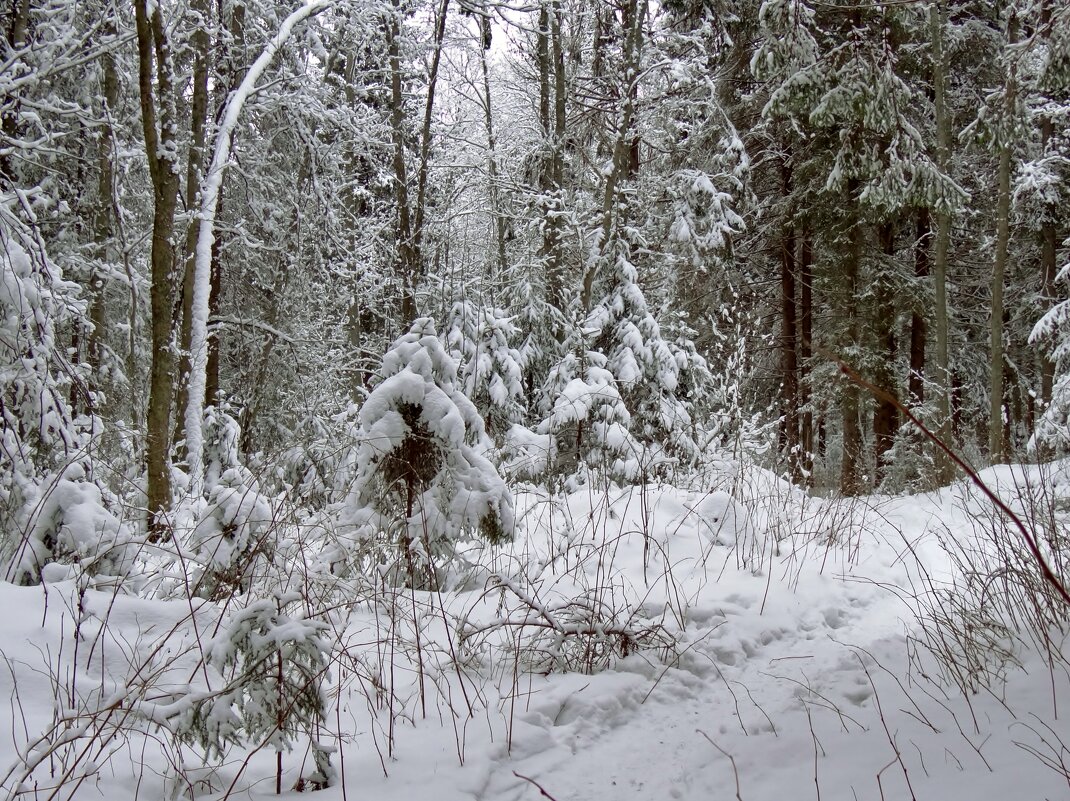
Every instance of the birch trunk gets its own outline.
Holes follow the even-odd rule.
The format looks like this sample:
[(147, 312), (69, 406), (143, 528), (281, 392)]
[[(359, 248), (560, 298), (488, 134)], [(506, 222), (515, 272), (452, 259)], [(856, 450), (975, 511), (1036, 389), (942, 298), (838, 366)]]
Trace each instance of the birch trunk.
[(225, 170), (229, 160), (233, 133), (244, 104), (256, 89), (257, 82), (298, 24), (331, 5), (335, 0), (317, 0), (292, 12), (281, 24), (279, 30), (250, 68), (241, 82), (227, 100), (215, 139), (211, 166), (202, 183), (200, 195), (200, 223), (195, 258), (195, 271), (191, 334), (191, 368), (188, 403), (185, 412), (187, 455), (190, 472), (190, 492), (197, 497), (203, 490), (203, 442), (202, 427), (208, 359), (207, 326), (211, 288), (211, 271), (215, 216)]

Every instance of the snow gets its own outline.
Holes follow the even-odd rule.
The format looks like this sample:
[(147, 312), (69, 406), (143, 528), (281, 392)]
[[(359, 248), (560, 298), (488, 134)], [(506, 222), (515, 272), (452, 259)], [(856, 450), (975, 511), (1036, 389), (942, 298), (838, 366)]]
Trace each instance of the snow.
[[(47, 755), (71, 777), (92, 774), (79, 793), (112, 797), (220, 798), (273, 796), (275, 751), (227, 745), (221, 767), (205, 767), (192, 747), (167, 741), (166, 728), (218, 685), (220, 654), (231, 648), (221, 632), (277, 615), (280, 628), (255, 635), (258, 649), (312, 643), (332, 652), (317, 749), (330, 753), (338, 777), (319, 799), (581, 799), (595, 801), (630, 799), (945, 799), (1066, 798), (1069, 728), (1062, 703), (1070, 684), (1065, 637), (1052, 631), (1052, 660), (1018, 636), (999, 640), (1008, 650), (980, 654), (979, 673), (1002, 678), (963, 694), (926, 650), (916, 594), (962, 576), (948, 540), (967, 550), (987, 547), (984, 501), (963, 482), (927, 495), (830, 500), (810, 496), (749, 465), (725, 460), (691, 486), (587, 487), (564, 495), (529, 486), (514, 497), (518, 535), (503, 549), (464, 543), (441, 593), (333, 578), (343, 602), (322, 610), (296, 591), (257, 601), (239, 596), (219, 602), (145, 600), (96, 587), (86, 575), (46, 570), (42, 587), (0, 586), (1, 697), (10, 699), (0, 747), (2, 786), (51, 792)], [(1025, 486), (1052, 492), (1063, 506), (1070, 490), (1064, 469), (1002, 467), (983, 475), (1009, 499)], [(315, 769), (307, 741), (298, 740), (284, 758), (283, 794)], [(208, 723), (230, 732), (237, 721), (215, 703)], [(95, 765), (76, 760), (91, 735), (103, 749), (90, 749)], [(185, 765), (189, 786), (177, 775), (173, 764)], [(107, 723), (101, 709), (123, 710)]]

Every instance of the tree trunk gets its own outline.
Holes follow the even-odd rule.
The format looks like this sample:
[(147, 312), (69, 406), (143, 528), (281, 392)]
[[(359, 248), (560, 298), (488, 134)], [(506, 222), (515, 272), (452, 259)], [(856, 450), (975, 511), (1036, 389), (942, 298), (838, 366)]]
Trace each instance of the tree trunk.
[[(166, 526), (160, 516), (171, 506), (171, 485), (169, 469), (170, 419), (173, 388), (173, 307), (175, 258), (173, 234), (180, 179), (175, 159), (177, 122), (170, 49), (159, 8), (154, 7), (150, 17), (145, 3), (137, 2), (135, 7), (139, 68), (139, 87), (143, 132), (154, 198), (153, 220), (151, 240), (151, 287), (150, 292), (152, 360), (150, 371), (149, 402), (146, 425), (147, 505), (151, 535), (157, 539), (165, 534)], [(154, 64), (158, 97), (153, 93)], [(159, 107), (159, 118), (157, 126), (157, 103)]]
[[(933, 361), (932, 385), (934, 390), (937, 419), (936, 434), (942, 443), (953, 446), (953, 425), (951, 405), (952, 381), (949, 363), (949, 318), (947, 302), (947, 271), (951, 229), (951, 217), (947, 210), (937, 208), (936, 213), (937, 226), (933, 258), (934, 323), (936, 346)], [(950, 125), (945, 93), (945, 68), (943, 52), (943, 33), (945, 12), (942, 0), (930, 5), (931, 42), (932, 46), (935, 126), (937, 138), (935, 155), (937, 166), (943, 174), (948, 170), (949, 159)], [(954, 464), (941, 448), (933, 451), (937, 482), (942, 485), (949, 483), (955, 476)]]
[[(1010, 237), (1009, 222), (1010, 216), (1012, 153), (1011, 142), (1004, 141), (1000, 143), (997, 188), (997, 235), (991, 287), (991, 296), (989, 385), (990, 401), (989, 432), (989, 456), (992, 463), (1001, 463), (1007, 460), (1007, 441), (1005, 437), (1005, 417), (1004, 394), (1004, 360), (1003, 339), (1004, 317), (1004, 284)], [(1016, 88), (1015, 67), (1012, 62), (1008, 67), (1005, 88), (1004, 112), (1008, 115), (1014, 114)], [(1017, 20), (1012, 16), (1008, 23), (1008, 44), (1013, 45), (1017, 39)]]
[[(222, 329), (217, 326), (207, 340), (208, 351), (207, 355), (205, 385), (205, 406), (215, 406), (219, 403), (220, 387), (220, 340)], [(221, 295), (223, 270), (222, 255), (225, 234), (221, 232), (213, 238), (211, 254), (209, 307), (209, 318), (218, 315)], [(222, 214), (225, 200), (225, 185), (221, 183), (213, 217), (217, 219)]]
[(562, 11), (560, 0), (553, 0), (551, 19), (551, 41), (553, 60), (554, 92), (554, 132), (552, 177), (555, 187), (560, 188), (564, 180), (564, 152), (566, 136), (566, 81), (561, 20)]
[[(114, 129), (110, 120), (119, 100), (119, 82), (113, 53), (107, 51), (101, 54), (103, 121), (98, 137), (98, 166), (97, 203), (93, 218), (93, 232), (96, 258), (101, 266), (94, 266), (90, 276), (90, 318), (92, 326), (87, 343), (87, 358), (95, 371), (101, 368), (106, 348), (107, 312), (106, 307), (107, 285), (104, 266), (110, 262), (113, 254), (114, 222), (113, 208), (114, 174)], [(113, 19), (108, 19), (102, 34), (110, 37), (116, 33)], [(100, 391), (99, 381), (95, 375), (91, 379), (90, 390)], [(95, 403), (101, 403), (98, 395)]]
[[(550, 0), (540, 0), (536, 34), (536, 57), (539, 73), (539, 119), (541, 124), (544, 140), (548, 143), (550, 139), (551, 127), (550, 113), (551, 93), (550, 89), (552, 68), (550, 57), (550, 28), (548, 4)], [(549, 176), (549, 172), (543, 171), (545, 175)]]
[[(547, 300), (554, 309), (563, 310), (566, 304), (562, 247), (561, 197), (564, 169), (564, 144), (566, 119), (564, 62), (558, 4), (551, 0), (540, 0), (537, 39), (537, 53), (540, 93), (540, 120), (544, 139), (543, 158), (539, 170), (539, 186), (543, 217), (540, 257), (544, 261), (547, 278)], [(554, 331), (559, 340), (564, 337), (564, 331)]]
[[(1041, 292), (1043, 309), (1051, 309), (1057, 301), (1056, 285), (1057, 265), (1057, 237), (1055, 223), (1059, 212), (1057, 208), (1048, 206), (1042, 221), (1041, 234), (1041, 273), (1042, 281)], [(1040, 399), (1044, 408), (1050, 403), (1053, 390), (1055, 365), (1046, 349), (1040, 349), (1041, 386)], [(1043, 113), (1040, 118), (1041, 152), (1046, 155), (1054, 129), (1052, 117)], [(1041, 32), (1050, 47), (1052, 16), (1052, 0), (1044, 0), (1041, 7)]]
[(394, 148), (394, 166), (398, 212), (398, 250), (397, 259), (402, 288), (401, 313), (402, 328), (407, 329), (417, 316), (416, 291), (423, 273), (422, 243), (429, 171), (433, 112), (437, 80), (444, 39), (449, 0), (442, 0), (435, 13), (434, 47), (428, 77), (428, 84), (421, 132), (415, 208), (410, 206), (407, 172), (404, 123), (405, 117), (400, 41), (400, 16), (402, 12), (400, 0), (393, 0), (393, 13), (388, 30), (388, 40), (391, 80), (391, 123)]
[(802, 408), (801, 420), (800, 443), (802, 451), (802, 464), (808, 486), (812, 485), (813, 455), (815, 451), (814, 426), (814, 411), (812, 407), (811, 367), (810, 363), (813, 345), (813, 254), (812, 235), (808, 224), (803, 227), (800, 259), (799, 348), (799, 401)]
[[(878, 348), (878, 358), (874, 378), (875, 385), (894, 397), (898, 394), (894, 369), (897, 348), (895, 336), (895, 326), (896, 312), (894, 300), (894, 290), (890, 276), (883, 274), (878, 276), (874, 289), (876, 298), (874, 320), (874, 332)], [(898, 410), (891, 398), (877, 398), (873, 419), (875, 479), (878, 486), (887, 473), (886, 455), (893, 447), (898, 426)], [(881, 248), (888, 262), (894, 254), (894, 224), (890, 223), (880, 226)]]
[[(863, 435), (860, 423), (861, 401), (859, 389), (853, 382), (844, 381), (842, 385), (841, 413), (843, 438), (841, 463), (840, 490), (844, 496), (860, 495), (867, 488), (863, 476)], [(844, 273), (847, 328), (846, 350), (849, 358), (858, 352), (860, 344), (860, 331), (858, 311), (859, 286), (864, 230), (860, 215), (858, 196), (859, 189), (857, 179), (849, 179), (846, 202), (851, 206), (852, 214), (849, 249), (846, 255)]]
[[(780, 283), (781, 291), (781, 393), (783, 450), (787, 457), (792, 481), (797, 483), (801, 477), (799, 454), (799, 406), (796, 301), (796, 265), (795, 261), (796, 237), (790, 210), (781, 235)], [(781, 167), (782, 193), (785, 198), (789, 198), (792, 191), (792, 170), (788, 155)]]
[[(29, 0), (9, 0), (10, 8), (4, 19), (6, 40), (11, 49), (16, 50), (24, 45), (28, 29), (30, 4)], [(0, 119), (0, 130), (6, 143), (18, 136), (18, 104), (10, 104), (4, 111)], [(0, 189), (9, 187), (15, 183), (14, 166), (6, 147), (0, 150)]]
[[(1057, 237), (1054, 222), (1050, 219), (1045, 219), (1041, 232), (1042, 306), (1046, 309), (1052, 308), (1057, 301), (1056, 283), (1057, 267)], [(1046, 350), (1041, 350), (1041, 399), (1044, 406), (1051, 402), (1055, 370), (1055, 366)], [(1049, 119), (1045, 125), (1050, 136), (1051, 123)]]
[[(492, 226), (497, 248), (497, 264), (491, 275), (503, 276), (508, 267), (506, 249), (506, 222), (501, 205), (496, 140), (493, 121), (492, 100), (487, 59), (485, 48), (480, 48), (484, 95), (483, 100), (484, 120), (487, 138), (487, 161), (489, 192), (492, 220)], [(489, 21), (480, 18), (481, 25), (489, 25)]]
[(390, 65), (391, 92), (390, 101), (391, 112), (390, 117), (393, 146), (393, 160), (397, 222), (396, 242), (397, 247), (396, 264), (401, 287), (401, 321), (403, 329), (415, 319), (415, 283), (419, 265), (419, 258), (415, 246), (409, 197), (404, 123), (405, 115), (400, 39), (400, 16), (402, 12), (400, 0), (393, 0), (393, 12), (388, 28), (388, 54)]
[[(191, 137), (187, 163), (185, 194), (186, 209), (198, 209), (198, 193), (203, 172), (209, 101), (209, 65), (211, 40), (208, 31), (211, 9), (207, 0), (194, 0), (192, 10), (199, 19), (191, 38), (194, 55), (192, 82), (193, 87), (191, 111)], [(198, 216), (192, 215), (186, 233), (184, 269), (181, 296), (181, 320), (176, 409), (185, 409), (188, 401), (188, 379), (191, 367), (190, 354), (192, 305), (193, 301), (195, 251), (200, 223)], [(185, 435), (183, 415), (177, 414), (173, 442), (181, 442)]]
[[(601, 236), (597, 255), (589, 259), (583, 282), (581, 297), (583, 312), (590, 311), (595, 280), (605, 249), (609, 245), (613, 228), (616, 222), (617, 195), (620, 182), (627, 177), (630, 160), (631, 144), (634, 138), (633, 126), (637, 107), (631, 92), (627, 92), (622, 99), (623, 105), (613, 150), (612, 166), (607, 176), (603, 194)], [(630, 0), (630, 11), (624, 14), (631, 24), (626, 32), (622, 64), (624, 80), (628, 85), (638, 77), (643, 41), (643, 30), (647, 0)]]
[[(927, 323), (923, 305), (915, 298), (913, 305), (910, 330), (910, 370), (908, 382), (909, 404), (914, 407), (919, 407), (924, 403), (925, 391), (925, 370)], [(922, 208), (917, 211), (914, 256), (915, 276), (918, 286), (924, 286), (930, 278), (929, 241), (932, 235), (929, 208)]]
[[(626, 176), (628, 180), (634, 180), (638, 178), (640, 166), (641, 142), (638, 127), (634, 127), (633, 136), (628, 145), (628, 154)], [(625, 88), (628, 96), (628, 101), (634, 108), (638, 103), (638, 74), (634, 73)], [(622, 11), (622, 25), (626, 31), (632, 28), (631, 14), (637, 13), (637, 9), (629, 5), (624, 5)]]

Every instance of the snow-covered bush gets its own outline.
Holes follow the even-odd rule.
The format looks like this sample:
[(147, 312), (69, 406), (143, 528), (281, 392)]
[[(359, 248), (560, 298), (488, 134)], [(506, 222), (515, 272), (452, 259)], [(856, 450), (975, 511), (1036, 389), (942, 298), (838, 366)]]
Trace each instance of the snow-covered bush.
[[(573, 671), (591, 674), (604, 670), (619, 660), (641, 651), (660, 651), (664, 654), (672, 653), (675, 644), (672, 636), (659, 622), (648, 619), (624, 600), (595, 586), (570, 597), (558, 597), (556, 588), (547, 588), (541, 581), (531, 588), (502, 574), (493, 574), (488, 581), (487, 593), (500, 592), (498, 607), (504, 614), (496, 619), (478, 623), (463, 616), (458, 630), (459, 644), (471, 653), (501, 649), (521, 661), (525, 669), (538, 672)], [(541, 600), (546, 595), (553, 597), (552, 601)]]
[(134, 554), (130, 531), (109, 507), (100, 487), (88, 479), (83, 463), (75, 462), (62, 469), (58, 474), (44, 477), (38, 486), (39, 493), (29, 520), (29, 530), (16, 551), (8, 573), (8, 579), (20, 584), (37, 584), (41, 579), (41, 571), (49, 562), (76, 565), (88, 573), (116, 576), (125, 575), (130, 568)]
[(238, 452), (240, 429), (236, 421), (223, 409), (211, 407), (205, 413), (205, 488), (208, 500), (194, 499), (196, 521), (189, 538), (190, 549), (198, 566), (192, 585), (195, 594), (207, 598), (223, 598), (233, 593), (247, 591), (260, 563), (271, 556), (275, 543), (270, 540), (274, 522), (272, 504), (260, 491), (259, 483), (240, 462)]
[(513, 527), (513, 511), (508, 488), (485, 453), (489, 444), (482, 420), (474, 404), (460, 390), (457, 361), (445, 350), (430, 319), (420, 318), (384, 355), (381, 377), (360, 409), (354, 456), (352, 487), (339, 516), (344, 530), (356, 544), (399, 546), (408, 580), (417, 581), (417, 564), (429, 569), (434, 584), (433, 562), (452, 553), (455, 541), (478, 534), (494, 544), (508, 538)]
[(501, 462), (500, 468), (509, 478), (524, 479), (536, 479), (547, 474), (557, 458), (557, 442), (552, 434), (535, 432), (523, 425), (512, 425), (505, 433), (504, 441), (500, 451)]
[(270, 539), (274, 521), (270, 502), (246, 481), (240, 470), (232, 468), (225, 471), (208, 491), (208, 498), (190, 536), (190, 545), (198, 565), (193, 585), (195, 595), (219, 600), (235, 592), (248, 592), (252, 580), (258, 573), (257, 565), (270, 557), (275, 544)]

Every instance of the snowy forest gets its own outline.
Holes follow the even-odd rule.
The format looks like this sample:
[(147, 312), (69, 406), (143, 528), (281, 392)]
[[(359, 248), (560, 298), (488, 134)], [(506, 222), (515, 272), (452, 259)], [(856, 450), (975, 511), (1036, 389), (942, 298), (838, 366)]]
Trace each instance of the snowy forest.
[(1070, 2), (1051, 0), (6, 0), (0, 3), (0, 551), (0, 769), (5, 799), (228, 799), (320, 792), (329, 799), (702, 799), (1057, 799), (1070, 787), (1070, 211)]

